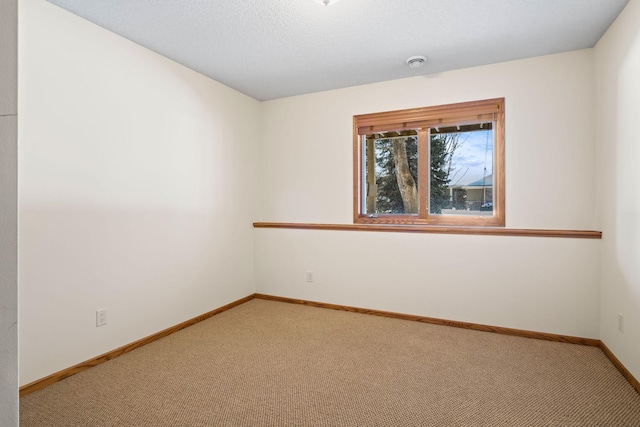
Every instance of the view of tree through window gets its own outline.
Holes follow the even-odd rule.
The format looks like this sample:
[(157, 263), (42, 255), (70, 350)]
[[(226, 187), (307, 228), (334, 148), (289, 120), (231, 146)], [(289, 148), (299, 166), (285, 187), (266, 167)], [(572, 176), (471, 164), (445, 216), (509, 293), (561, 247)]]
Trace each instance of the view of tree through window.
[(373, 155), (375, 159), (375, 183), (377, 189), (375, 193), (375, 203), (368, 212), (403, 214), (417, 214), (419, 205), (418, 196), (418, 154), (416, 137), (393, 137), (391, 138), (374, 139), (374, 151), (371, 155), (368, 151), (367, 156)]
[[(411, 129), (409, 120), (403, 121), (399, 130), (386, 131), (384, 123), (360, 127), (357, 129), (374, 131), (359, 133), (357, 143), (360, 154), (358, 180), (362, 197), (358, 204), (360, 222), (384, 222), (401, 223), (425, 220), (426, 222), (464, 224), (466, 220), (460, 217), (467, 217), (479, 224), (500, 224), (503, 220), (503, 206), (498, 206), (494, 197), (502, 191), (497, 185), (494, 171), (497, 154), (499, 159), (503, 156), (503, 144), (501, 140), (496, 151), (496, 138), (501, 137), (501, 132), (496, 133), (496, 124), (502, 127), (503, 114), (485, 113), (485, 105), (478, 113), (464, 111), (465, 116), (458, 119), (428, 119)], [(396, 120), (401, 112), (390, 112), (391, 118), (381, 115), (380, 122)], [(401, 123), (393, 122), (388, 125), (388, 129), (393, 129)], [(428, 117), (429, 109), (424, 109), (417, 112)], [(497, 112), (502, 113), (502, 102), (495, 107)], [(503, 170), (498, 170), (498, 176), (503, 183)], [(408, 110), (407, 116), (416, 115), (415, 110)]]
[[(492, 190), (493, 148), (492, 122), (476, 125), (474, 130), (452, 132), (448, 129), (430, 129), (430, 142), (429, 213), (452, 215), (471, 213), (482, 215), (491, 215), (493, 208)], [(375, 197), (373, 205), (367, 206), (367, 212), (379, 214), (417, 214), (419, 210), (418, 183), (418, 142), (416, 136), (396, 136), (392, 133), (367, 135), (364, 138), (373, 140), (373, 144), (368, 144), (365, 155), (367, 163), (372, 155), (374, 162)]]

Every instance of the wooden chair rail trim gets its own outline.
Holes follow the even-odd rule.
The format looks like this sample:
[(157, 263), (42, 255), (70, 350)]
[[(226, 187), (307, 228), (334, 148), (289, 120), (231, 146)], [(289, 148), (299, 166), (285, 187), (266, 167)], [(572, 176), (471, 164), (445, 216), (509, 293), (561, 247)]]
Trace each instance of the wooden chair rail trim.
[(640, 383), (626, 368), (609, 349), (604, 343), (597, 339), (584, 338), (486, 325), (391, 312), (304, 300), (255, 293), (245, 297), (144, 338), (45, 377), (20, 387), (19, 392), (21, 397), (46, 387), (54, 383), (107, 361), (152, 342), (225, 311), (249, 301), (255, 298), (310, 306), (400, 319), (487, 332), (537, 339), (574, 344), (599, 347), (633, 387), (640, 394)]
[(401, 225), (371, 224), (335, 224), (301, 223), (259, 222), (253, 222), (254, 228), (269, 228), (292, 229), (319, 230), (346, 231), (389, 232), (440, 234), (454, 234), (477, 235), (533, 237), (577, 238), (594, 239), (602, 239), (602, 231), (582, 230), (527, 229), (515, 229), (500, 227), (472, 227), (425, 225)]

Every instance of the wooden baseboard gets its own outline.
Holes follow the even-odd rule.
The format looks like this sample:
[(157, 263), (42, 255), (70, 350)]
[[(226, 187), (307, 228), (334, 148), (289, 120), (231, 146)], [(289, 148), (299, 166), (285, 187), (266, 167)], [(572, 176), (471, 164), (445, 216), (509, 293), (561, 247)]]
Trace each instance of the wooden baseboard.
[(35, 381), (20, 387), (19, 392), (20, 397), (24, 396), (83, 371), (150, 343), (192, 325), (253, 299), (253, 294), (223, 306), (151, 335), (88, 360)]
[(255, 294), (255, 298), (285, 302), (352, 312), (421, 322), (433, 324), (474, 330), (530, 338), (559, 342), (599, 347), (600, 345), (600, 340), (547, 333), (501, 327), (472, 323), (456, 321), (413, 315), (384, 311), (340, 305), (317, 302), (260, 294)]
[(634, 377), (601, 340), (546, 333), (478, 324), (463, 322), (391, 312), (318, 302), (255, 293), (255, 298), (310, 306), (366, 314), (381, 316), (427, 323), (495, 333), (508, 335), (566, 343), (599, 347), (616, 368), (620, 371), (625, 378), (640, 395), (640, 382)]
[(636, 391), (640, 394), (640, 382), (634, 377), (611, 351), (605, 344), (601, 341), (599, 346), (604, 353), (609, 359), (612, 363), (621, 373), (630, 384), (634, 387)]
[(216, 309), (119, 348), (20, 387), (20, 397), (24, 396), (80, 372), (100, 364), (192, 325), (251, 300), (255, 298), (311, 306), (400, 319), (501, 334), (566, 343), (599, 347), (633, 387), (640, 393), (640, 382), (633, 376), (601, 340), (523, 330), (456, 321), (370, 309), (369, 309), (289, 298), (255, 293)]

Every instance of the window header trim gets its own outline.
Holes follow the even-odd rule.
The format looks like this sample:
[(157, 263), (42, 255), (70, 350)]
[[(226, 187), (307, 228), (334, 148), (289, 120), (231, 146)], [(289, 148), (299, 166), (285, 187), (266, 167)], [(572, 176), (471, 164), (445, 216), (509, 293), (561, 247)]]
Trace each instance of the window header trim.
[(428, 107), (358, 115), (354, 115), (354, 121), (358, 126), (358, 134), (363, 135), (388, 131), (417, 129), (431, 127), (445, 127), (460, 124), (472, 124), (485, 121), (485, 122), (494, 121), (497, 114), (503, 112), (504, 104), (504, 98), (496, 98), (487, 100), (466, 102), (434, 107)]

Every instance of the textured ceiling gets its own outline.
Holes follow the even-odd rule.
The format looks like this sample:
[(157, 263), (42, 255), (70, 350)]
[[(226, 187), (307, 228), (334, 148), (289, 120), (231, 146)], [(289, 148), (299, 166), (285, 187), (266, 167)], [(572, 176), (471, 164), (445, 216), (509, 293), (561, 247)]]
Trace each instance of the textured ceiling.
[[(573, 50), (593, 47), (629, 0), (345, 0), (328, 7), (304, 0), (48, 0), (101, 26), (259, 100), (265, 100), (338, 88)], [(421, 69), (409, 69), (404, 60), (411, 55), (426, 55), (429, 61)]]

